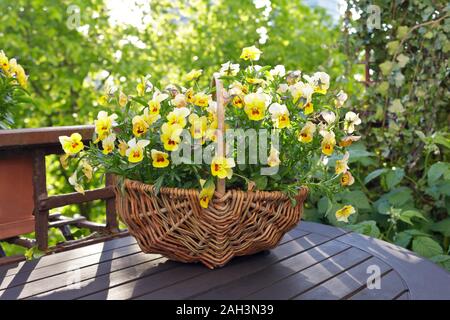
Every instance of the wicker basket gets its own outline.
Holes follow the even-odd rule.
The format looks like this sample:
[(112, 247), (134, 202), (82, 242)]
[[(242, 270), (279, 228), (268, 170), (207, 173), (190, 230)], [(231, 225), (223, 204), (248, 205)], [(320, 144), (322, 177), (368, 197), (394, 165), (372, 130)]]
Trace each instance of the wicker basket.
[[(225, 191), (225, 180), (218, 179), (215, 195), (206, 210), (199, 205), (199, 191), (194, 189), (162, 188), (156, 194), (154, 186), (126, 179), (122, 188), (116, 187), (116, 208), (121, 219), (128, 226), (130, 234), (135, 237), (142, 251), (146, 253), (159, 253), (173, 260), (184, 262), (201, 262), (209, 268), (222, 267), (235, 256), (247, 255), (275, 247), (285, 233), (294, 227), (300, 220), (303, 210), (303, 203), (307, 195), (307, 188), (301, 188), (296, 198), (296, 203), (294, 207), (289, 198), (281, 192), (274, 192), (230, 190)], [(218, 131), (218, 155), (224, 155), (223, 137), (224, 125), (224, 104), (223, 87), (220, 81), (215, 77), (217, 95)]]

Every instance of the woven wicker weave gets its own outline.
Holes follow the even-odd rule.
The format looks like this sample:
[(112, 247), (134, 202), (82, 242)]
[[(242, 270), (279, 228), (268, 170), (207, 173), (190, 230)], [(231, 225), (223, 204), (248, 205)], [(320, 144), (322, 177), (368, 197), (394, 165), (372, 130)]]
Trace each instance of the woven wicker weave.
[[(247, 255), (275, 247), (279, 242), (284, 234), (296, 225), (302, 216), (303, 204), (307, 194), (307, 188), (301, 188), (296, 198), (296, 205), (292, 206), (290, 199), (279, 191), (272, 192), (231, 190), (225, 191), (225, 180), (218, 179), (216, 192), (207, 209), (202, 208), (199, 203), (199, 191), (194, 189), (161, 188), (157, 195), (154, 186), (126, 179), (122, 188), (116, 187), (116, 208), (121, 219), (128, 227), (131, 235), (135, 237), (142, 251), (148, 253), (159, 253), (173, 260), (184, 262), (201, 262), (209, 268), (223, 266), (235, 256)], [(224, 155), (223, 141), (224, 119), (224, 98), (221, 93), (223, 89), (221, 82), (216, 78), (215, 83), (217, 89), (218, 137), (218, 155)]]
[(301, 189), (297, 197), (297, 206), (292, 206), (290, 200), (280, 192), (247, 192), (236, 190), (228, 190), (223, 196), (216, 195), (206, 210), (199, 205), (199, 192), (194, 189), (162, 188), (157, 196), (152, 185), (147, 185), (137, 181), (125, 180), (124, 185), (124, 193), (117, 189), (116, 205), (118, 213), (123, 221), (129, 228), (131, 235), (135, 237), (142, 251), (148, 253), (159, 253), (173, 260), (184, 262), (201, 262), (210, 268), (222, 266), (235, 256), (247, 255), (275, 247), (281, 239), (283, 235), (298, 223), (302, 214), (304, 201), (307, 193), (306, 189)]

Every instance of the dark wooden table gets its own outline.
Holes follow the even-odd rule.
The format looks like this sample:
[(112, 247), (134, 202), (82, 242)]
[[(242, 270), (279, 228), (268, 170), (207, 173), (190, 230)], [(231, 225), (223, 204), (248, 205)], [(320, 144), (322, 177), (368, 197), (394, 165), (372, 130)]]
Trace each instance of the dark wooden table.
[[(212, 270), (198, 264), (183, 264), (170, 261), (156, 254), (143, 254), (132, 237), (127, 237), (43, 257), (36, 261), (14, 263), (0, 267), (0, 299), (290, 299), (450, 299), (450, 273), (405, 249), (374, 239), (328, 226), (303, 221), (299, 226), (287, 234), (277, 248), (248, 257), (239, 257), (223, 268)], [(368, 277), (380, 271), (380, 289), (369, 289), (367, 285)]]

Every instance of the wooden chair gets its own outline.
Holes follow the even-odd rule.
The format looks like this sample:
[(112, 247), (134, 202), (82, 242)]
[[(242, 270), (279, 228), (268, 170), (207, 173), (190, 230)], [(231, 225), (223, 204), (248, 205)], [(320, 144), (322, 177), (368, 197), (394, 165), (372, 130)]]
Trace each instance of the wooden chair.
[[(10, 130), (0, 130), (0, 240), (30, 248), (36, 246), (43, 251), (59, 251), (96, 242), (103, 241), (107, 238), (121, 235), (118, 225), (115, 209), (112, 177), (107, 175), (104, 188), (86, 191), (85, 195), (73, 193), (49, 196), (47, 192), (45, 155), (61, 154), (62, 150), (58, 138), (62, 135), (69, 135), (74, 132), (79, 132), (86, 144), (93, 136), (93, 126), (76, 126), (74, 127), (62, 127)], [(99, 199), (106, 200), (106, 224), (100, 224), (89, 221), (84, 217), (73, 218), (65, 217), (59, 213), (49, 214), (51, 209), (73, 204), (78, 204)], [(58, 228), (62, 233), (66, 241), (51, 248), (48, 245), (48, 228)], [(78, 240), (74, 240), (69, 227), (71, 225), (81, 228), (88, 228), (96, 234)], [(24, 238), (20, 235), (35, 232), (35, 240)], [(5, 255), (4, 250), (0, 247), (0, 257)]]

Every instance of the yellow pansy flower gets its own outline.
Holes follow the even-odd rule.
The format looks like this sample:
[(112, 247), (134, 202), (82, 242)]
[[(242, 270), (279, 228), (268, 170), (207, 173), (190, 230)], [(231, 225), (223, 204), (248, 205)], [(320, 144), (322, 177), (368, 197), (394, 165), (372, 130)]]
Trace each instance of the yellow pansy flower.
[(346, 171), (341, 177), (340, 181), (342, 186), (349, 186), (353, 184), (355, 180), (350, 171)]
[(210, 99), (211, 101), (211, 96), (201, 92), (194, 95), (194, 104), (200, 107), (204, 108), (208, 107), (209, 103)]
[(119, 104), (121, 107), (125, 107), (128, 101), (128, 99), (127, 95), (126, 95), (121, 91), (119, 95), (119, 101), (118, 99)]
[(28, 76), (26, 75), (24, 70), (22, 66), (21, 65), (17, 65), (15, 69), (16, 77), (16, 78), (20, 85), (24, 88), (26, 88), (27, 84), (27, 80)]
[(87, 179), (87, 181), (90, 181), (92, 179), (93, 173), (93, 168), (89, 163), (88, 161), (84, 160), (81, 162), (82, 168), (83, 173)]
[(197, 114), (191, 114), (189, 117), (189, 122), (191, 125), (190, 131), (193, 138), (195, 139), (199, 139), (203, 137), (206, 133), (206, 132), (208, 125), (208, 121), (206, 116), (199, 117)]
[(136, 141), (135, 137), (126, 143), (128, 144), (128, 148), (126, 151), (126, 156), (128, 157), (128, 161), (132, 163), (137, 163), (143, 160), (144, 154), (144, 148), (151, 142), (147, 140), (140, 140), (136, 142)]
[(190, 88), (185, 92), (185, 96), (188, 103), (194, 103), (195, 99), (195, 94), (193, 89), (191, 88)]
[(204, 70), (198, 69), (192, 69), (185, 77), (186, 81), (191, 81), (197, 79), (202, 75), (203, 71)]
[(214, 142), (218, 141), (217, 140), (217, 128), (213, 127), (209, 127), (206, 131), (206, 138)]
[(228, 158), (216, 156), (212, 159), (211, 166), (211, 171), (213, 176), (216, 176), (222, 179), (226, 178), (231, 179), (233, 172), (232, 168), (235, 167), (235, 162), (233, 158)]
[(115, 120), (119, 117), (115, 114), (110, 115), (105, 111), (100, 111), (98, 114), (97, 119), (94, 123), (95, 127), (95, 131), (98, 137), (97, 138), (96, 142), (102, 140), (108, 136), (112, 128), (116, 124)]
[[(294, 85), (289, 86), (289, 90), (293, 98), (293, 102), (296, 103), (298, 102), (300, 98), (301, 98), (305, 99), (306, 103), (311, 102), (312, 96), (313, 92), (314, 94), (314, 89), (310, 84), (306, 84), (300, 81), (299, 82), (292, 84)], [(302, 108), (304, 104), (304, 103), (298, 105), (300, 106), (298, 107)]]
[(200, 205), (202, 208), (208, 208), (210, 200), (211, 200), (214, 194), (215, 188), (215, 187), (214, 183), (208, 183), (208, 182), (202, 184), (202, 189), (199, 195), (199, 199)]
[(270, 98), (267, 94), (261, 93), (250, 93), (244, 97), (244, 103), (245, 105), (244, 110), (248, 116), (250, 120), (257, 121), (264, 119), (267, 107), (270, 102)]
[(248, 88), (247, 86), (242, 84), (239, 82), (236, 81), (230, 86), (229, 91), (229, 95), (232, 96), (237, 95), (241, 96), (247, 94), (248, 92)]
[(262, 52), (261, 50), (254, 46), (250, 46), (252, 47), (247, 47), (243, 48), (240, 58), (245, 60), (258, 61)]
[(132, 120), (133, 130), (132, 128), (133, 133), (136, 137), (140, 137), (141, 136), (147, 132), (149, 126), (147, 122), (145, 120), (143, 116), (136, 115), (138, 116), (134, 116)]
[(313, 123), (309, 121), (305, 123), (305, 125), (300, 132), (299, 137), (298, 135), (298, 140), (303, 143), (310, 143), (313, 139), (313, 135), (316, 130), (316, 125)]
[(345, 206), (338, 210), (337, 210), (335, 214), (337, 221), (348, 222), (348, 217), (356, 212), (353, 206), (349, 205), (345, 205)]
[(149, 109), (148, 107), (144, 109), (144, 112), (142, 116), (146, 123), (150, 126), (155, 122), (161, 118), (160, 114), (151, 114), (149, 113)]
[(271, 147), (270, 153), (267, 162), (270, 167), (274, 167), (279, 165), (281, 161), (280, 162), (279, 155), (279, 151), (273, 147)]
[(303, 106), (303, 110), (305, 115), (309, 115), (310, 114), (314, 111), (313, 104), (312, 102), (308, 102), (304, 105)]
[(3, 50), (0, 50), (0, 66), (5, 74), (9, 75), (9, 62), (8, 58), (5, 54)]
[(78, 133), (72, 133), (70, 137), (66, 136), (61, 136), (60, 135), (59, 140), (65, 153), (69, 155), (74, 155), (80, 152), (80, 151), (84, 149), (84, 145), (82, 141), (82, 136)]
[(14, 58), (9, 60), (9, 70), (11, 74), (16, 74), (18, 65), (17, 60)]
[(352, 143), (357, 141), (360, 140), (361, 136), (344, 136), (339, 143), (340, 146), (343, 147), (347, 147), (351, 145)]
[(167, 123), (164, 123), (161, 128), (162, 133), (161, 136), (161, 141), (163, 142), (165, 150), (170, 151), (176, 151), (178, 148), (180, 141), (181, 141), (180, 136), (183, 130), (183, 129), (182, 125), (176, 124), (171, 125)]
[(169, 125), (173, 125), (177, 124), (181, 126), (183, 129), (186, 125), (186, 117), (190, 114), (190, 110), (188, 108), (182, 107), (184, 108), (177, 108), (175, 109), (167, 115), (167, 122)]
[(107, 155), (108, 154), (112, 152), (115, 148), (115, 144), (116, 136), (114, 133), (112, 133), (103, 140), (102, 141), (103, 154)]
[(126, 152), (128, 148), (128, 144), (123, 140), (120, 140), (119, 143), (118, 147), (119, 153), (122, 156), (126, 156)]
[(264, 80), (262, 79), (247, 77), (246, 76), (245, 80), (247, 83), (252, 84), (260, 84), (264, 82)]
[(335, 169), (335, 173), (338, 174), (345, 173), (349, 169), (348, 164), (349, 154), (350, 153), (346, 152), (341, 160), (336, 160)]
[(286, 106), (287, 105), (281, 105), (277, 103), (273, 103), (269, 108), (269, 112), (271, 115), (271, 117), (275, 127), (276, 128), (282, 129), (290, 126), (290, 123), (289, 112)]
[(139, 82), (136, 87), (136, 90), (138, 94), (138, 96), (144, 96), (146, 88), (145, 90), (145, 84), (141, 82)]
[(168, 166), (170, 162), (169, 163), (168, 156), (170, 156), (166, 153), (153, 149), (151, 151), (151, 156), (153, 161), (152, 163), (153, 167), (158, 168), (163, 168)]
[(104, 95), (100, 96), (97, 100), (98, 104), (102, 106), (106, 106), (108, 102), (108, 97), (107, 95)]
[(329, 87), (330, 83), (330, 78), (328, 74), (324, 72), (316, 72), (311, 76), (305, 75), (303, 76), (314, 89), (314, 92), (322, 94), (326, 93)]
[(242, 97), (237, 95), (235, 96), (234, 96), (232, 100), (232, 104), (234, 107), (241, 108), (244, 106), (244, 101)]
[(180, 93), (179, 92), (171, 101), (172, 105), (177, 108), (187, 107), (188, 102), (185, 95)]
[(333, 132), (326, 132), (328, 131), (321, 133), (323, 137), (323, 139), (321, 145), (322, 149), (322, 153), (328, 156), (329, 156), (333, 153), (334, 147), (336, 143), (335, 136)]
[(155, 115), (160, 113), (161, 103), (161, 102), (165, 100), (170, 96), (167, 94), (165, 94), (158, 91), (155, 91), (154, 95), (153, 93), (153, 98), (148, 102), (148, 106), (149, 112), (151, 115)]

